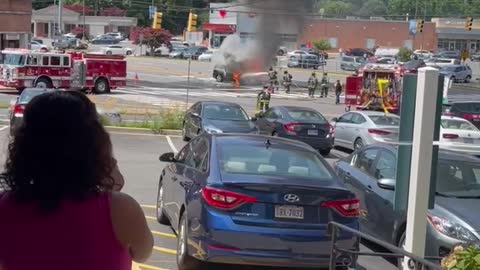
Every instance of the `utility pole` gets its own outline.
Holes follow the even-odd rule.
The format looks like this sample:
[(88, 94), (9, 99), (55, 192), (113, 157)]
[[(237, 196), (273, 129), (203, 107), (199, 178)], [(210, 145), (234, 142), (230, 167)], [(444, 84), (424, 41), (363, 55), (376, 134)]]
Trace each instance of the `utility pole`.
[(58, 0), (58, 7), (59, 11), (58, 18), (58, 33), (60, 36), (63, 32), (63, 22), (63, 5), (62, 0)]
[(86, 16), (85, 12), (86, 12), (85, 0), (83, 0), (83, 23), (82, 32), (83, 30), (82, 36), (82, 40), (85, 41), (86, 39), (85, 35), (86, 33), (86, 28), (85, 30), (86, 25), (85, 16)]

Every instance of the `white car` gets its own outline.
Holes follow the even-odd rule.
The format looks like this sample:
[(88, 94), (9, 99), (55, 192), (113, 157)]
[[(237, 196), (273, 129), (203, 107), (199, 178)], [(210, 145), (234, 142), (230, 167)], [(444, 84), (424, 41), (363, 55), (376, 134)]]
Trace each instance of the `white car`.
[(441, 120), (440, 139), (440, 148), (464, 153), (473, 155), (480, 156), (480, 130), (476, 127), (469, 121), (462, 118), (450, 116), (442, 116)]
[(120, 40), (124, 40), (125, 38), (122, 33), (116, 32), (111, 32), (104, 34), (115, 38), (116, 39)]
[(453, 65), (460, 65), (460, 61), (457, 59), (438, 58), (432, 58), (426, 61), (425, 62), (426, 66), (437, 68), (440, 68)]
[(125, 47), (123, 47), (119, 45), (110, 45), (106, 47), (104, 47), (100, 50), (105, 54), (110, 55), (129, 55), (133, 54), (133, 49)]
[(426, 50), (416, 50), (412, 53), (415, 55), (420, 59), (426, 60), (424, 59), (430, 59), (433, 55), (434, 54)]
[(48, 46), (47, 46), (36, 41), (33, 41), (33, 39), (30, 43), (31, 50), (46, 51), (48, 51), (49, 50)]
[(206, 61), (210, 62), (212, 61), (213, 51), (208, 50), (201, 54), (198, 58), (199, 61)]
[(73, 33), (70, 33), (62, 35), (67, 38), (76, 38), (77, 35)]

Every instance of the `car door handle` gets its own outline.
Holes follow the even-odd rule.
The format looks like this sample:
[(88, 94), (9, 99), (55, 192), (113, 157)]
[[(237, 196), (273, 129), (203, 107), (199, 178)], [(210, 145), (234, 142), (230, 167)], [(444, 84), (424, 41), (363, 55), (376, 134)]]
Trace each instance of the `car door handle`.
[(172, 179), (172, 181), (177, 181), (178, 179), (178, 178), (174, 176), (170, 179)]
[(373, 189), (374, 188), (370, 185), (367, 185), (368, 190), (369, 189)]

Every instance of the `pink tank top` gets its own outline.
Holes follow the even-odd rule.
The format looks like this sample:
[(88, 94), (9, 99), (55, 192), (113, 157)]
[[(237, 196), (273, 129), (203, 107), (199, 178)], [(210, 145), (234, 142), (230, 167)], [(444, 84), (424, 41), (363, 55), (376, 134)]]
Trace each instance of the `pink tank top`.
[(99, 270), (131, 270), (131, 258), (127, 249), (123, 247), (118, 241), (113, 230), (110, 212), (110, 193), (103, 193), (82, 202), (64, 202), (59, 210), (50, 215), (41, 215), (33, 205), (24, 204), (20, 205), (12, 200), (8, 193), (0, 196), (0, 269), (5, 270)]

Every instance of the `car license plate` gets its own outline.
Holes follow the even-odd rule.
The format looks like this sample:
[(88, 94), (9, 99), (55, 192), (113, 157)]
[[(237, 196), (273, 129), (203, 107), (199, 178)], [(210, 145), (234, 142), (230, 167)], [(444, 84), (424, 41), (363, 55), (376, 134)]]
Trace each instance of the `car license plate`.
[(464, 138), (464, 143), (473, 144), (473, 138)]
[(275, 217), (278, 218), (298, 219), (304, 219), (304, 209), (303, 207), (293, 206), (275, 206)]
[(307, 134), (310, 136), (318, 136), (318, 130), (311, 130), (311, 129), (307, 131)]

